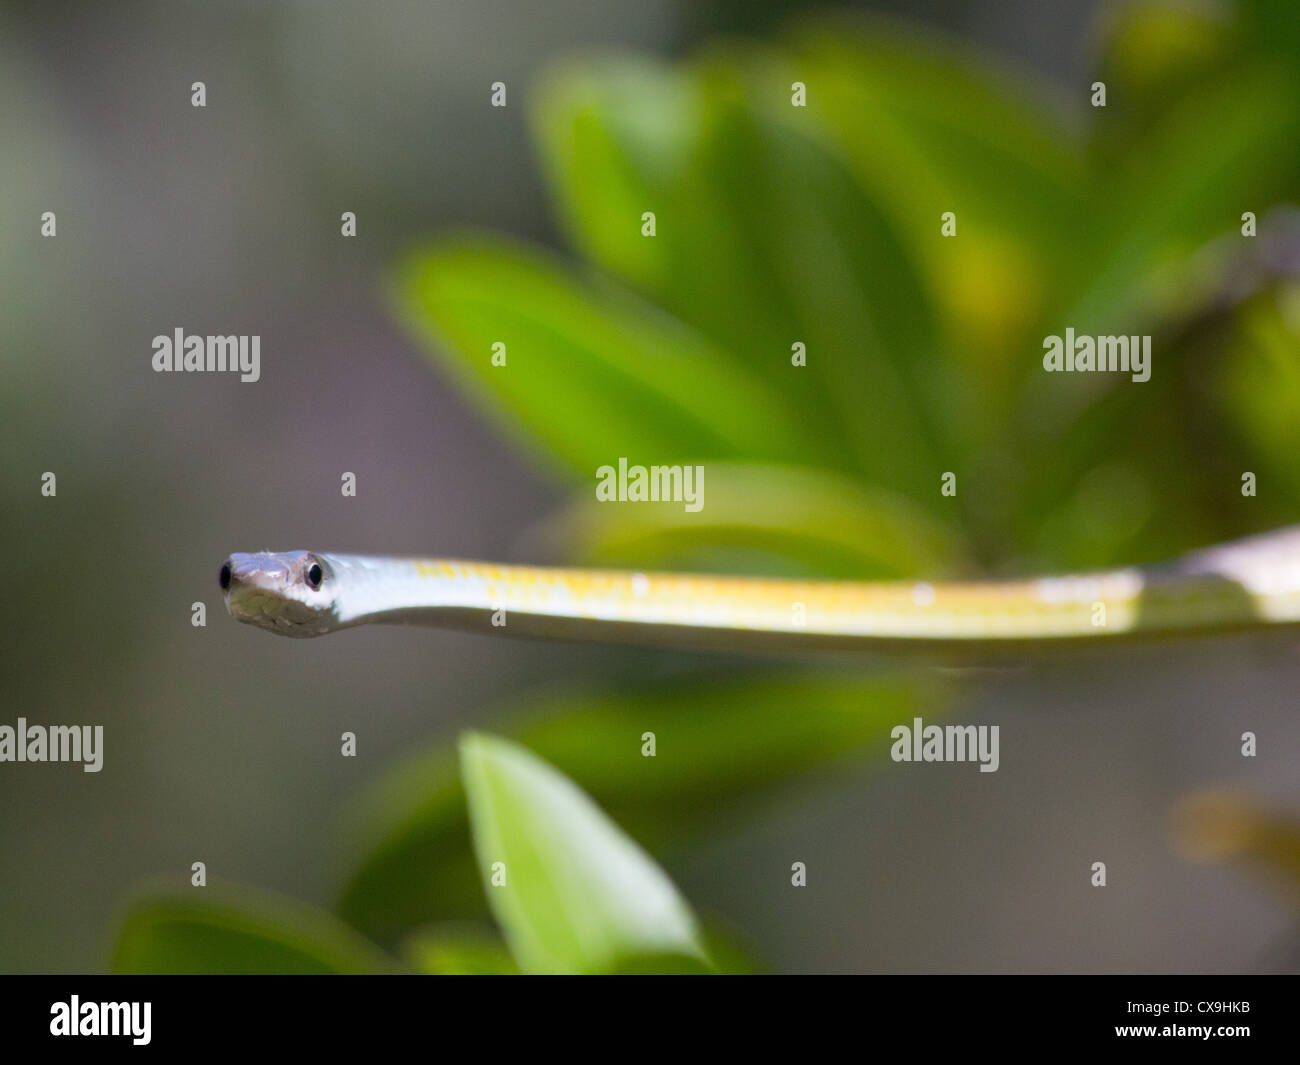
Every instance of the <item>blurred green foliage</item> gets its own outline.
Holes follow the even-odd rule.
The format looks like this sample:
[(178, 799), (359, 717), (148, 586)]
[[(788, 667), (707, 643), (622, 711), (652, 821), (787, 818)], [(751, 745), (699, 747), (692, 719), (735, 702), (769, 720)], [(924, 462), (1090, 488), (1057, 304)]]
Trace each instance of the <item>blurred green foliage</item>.
[[(940, 690), (909, 679), (759, 674), (736, 680), (691, 677), (676, 683), (660, 683), (641, 690), (586, 694), (570, 691), (538, 696), (499, 728), (579, 782), (624, 828), (658, 853), (673, 853), (738, 805), (815, 766), (824, 770), (884, 750), (891, 725), (931, 711)], [(347, 834), (360, 855), (339, 906), (342, 917), (385, 943), (426, 922), (482, 918), (483, 896), (468, 847), (467, 808), (453, 753), (440, 744), (408, 758), (370, 790)], [(658, 754), (653, 758), (641, 757), (642, 734), (655, 732)]]
[(220, 973), (380, 973), (401, 971), (403, 967), (338, 919), (304, 904), (243, 888), (204, 887), (201, 892), (163, 888), (147, 891), (132, 903), (123, 917), (110, 965), (114, 972), (183, 974)]
[[(533, 96), (538, 141), (566, 229), (586, 264), (569, 264), (492, 236), (459, 234), (410, 259), (401, 277), (399, 302), (413, 329), (486, 410), (586, 496), (596, 467), (620, 455), (733, 465), (709, 480), (712, 494), (734, 477), (744, 485), (746, 537), (780, 536), (763, 547), (783, 565), (850, 576), (921, 572), (917, 557), (878, 550), (870, 520), (862, 522), (858, 556), (823, 556), (817, 509), (804, 521), (787, 501), (792, 483), (844, 476), (843, 499), (871, 493), (870, 509), (910, 518), (917, 533), (946, 549), (924, 571), (983, 566), (1088, 565), (1153, 558), (1218, 537), (1287, 521), (1294, 515), (1294, 476), (1240, 509), (1239, 472), (1288, 466), (1257, 411), (1226, 404), (1217, 378), (1266, 373), (1275, 387), (1249, 390), (1263, 407), (1295, 410), (1295, 384), (1244, 335), (1287, 307), (1286, 340), (1295, 338), (1294, 292), (1281, 283), (1259, 285), (1238, 309), (1184, 329), (1256, 268), (1257, 248), (1296, 233), (1272, 208), (1294, 200), (1300, 171), (1300, 69), (1295, 54), (1262, 45), (1284, 19), (1267, 5), (1245, 5), (1236, 16), (1138, 3), (1115, 13), (1097, 63), (1107, 82), (1107, 107), (1090, 108), (1087, 84), (1063, 101), (1061, 89), (929, 36), (884, 23), (830, 21), (802, 25), (780, 46), (725, 44), (676, 67), (620, 55), (557, 67)], [(1117, 378), (1042, 374), (1042, 338), (1070, 326), (1080, 334), (1153, 333), (1157, 364), (1152, 381), (1136, 389)], [(673, 555), (691, 566), (693, 543), (720, 540), (711, 518), (628, 515), (606, 505), (580, 543), (581, 557), (640, 564), (642, 543), (625, 535), (632, 522), (675, 523)], [(1245, 210), (1262, 219), (1256, 244), (1238, 235)], [(508, 372), (492, 366), (487, 354), (496, 340), (508, 344)], [(958, 497), (940, 497), (939, 475), (958, 472)], [(941, 212), (956, 212), (958, 236), (940, 236)], [(791, 107), (792, 82), (808, 85), (807, 108)], [(807, 368), (790, 366), (793, 342), (807, 345)], [(641, 236), (641, 215), (655, 210), (657, 235)], [(769, 485), (757, 464), (779, 467)]]
[[(945, 40), (886, 22), (829, 20), (803, 24), (775, 44), (724, 43), (677, 66), (619, 54), (560, 64), (530, 96), (538, 145), (577, 261), (490, 234), (456, 233), (413, 255), (398, 272), (394, 301), (413, 332), (487, 416), (574, 494), (541, 535), (575, 562), (855, 577), (903, 576), (1144, 561), (1211, 540), (1294, 520), (1300, 480), (1294, 461), (1300, 397), (1300, 293), (1279, 263), (1300, 255), (1300, 227), (1289, 210), (1300, 184), (1300, 52), (1293, 9), (1280, 0), (1257, 0), (1221, 10), (1138, 3), (1116, 9), (1101, 30), (1095, 73), (1107, 86), (1107, 107), (1089, 107), (1090, 87), (1049, 84)], [(340, 916), (426, 972), (619, 968), (618, 949), (666, 951), (657, 964), (674, 968), (703, 953), (675, 900), (657, 929), (629, 929), (640, 912), (602, 878), (593, 848), (633, 846), (571, 787), (515, 747), (471, 738), (461, 752), (480, 862), (504, 852), (537, 875), (490, 899), (511, 951), (488, 934), (454, 751), (440, 743), (399, 767), (360, 804)], [(510, 733), (575, 780), (645, 844), (668, 851), (745, 800), (814, 766), (871, 755), (898, 720), (935, 709), (937, 693), (916, 680), (745, 670), (732, 680), (689, 674), (673, 687), (548, 696), (520, 709)], [(638, 462), (706, 464), (708, 504), (699, 515), (672, 505), (593, 504), (594, 470), (623, 456)], [(1042, 339), (1072, 326), (1079, 334), (1153, 334), (1152, 379), (1041, 373)], [(146, 908), (127, 921), (116, 959), (121, 968), (175, 967), (181, 925)], [(342, 953), (305, 951), (271, 930), (254, 955), (312, 969)], [(203, 928), (189, 942), (238, 968), (236, 949)], [(642, 855), (632, 862), (666, 899), (677, 897)], [(1239, 475), (1249, 469), (1266, 488), (1243, 505)], [(744, 956), (708, 947), (719, 968), (744, 967)], [(656, 731), (661, 757), (640, 758), (642, 732)], [(1240, 237), (1242, 212), (1259, 216), (1260, 236)], [(957, 497), (939, 495), (944, 471), (958, 474)], [(807, 85), (807, 107), (791, 107), (791, 83)], [(957, 236), (939, 235), (944, 211), (956, 212)], [(507, 368), (491, 365), (493, 343), (507, 344)], [(642, 236), (642, 212), (656, 212), (656, 236)], [(793, 343), (806, 344), (807, 367), (791, 366)], [(579, 936), (574, 913), (594, 923)]]

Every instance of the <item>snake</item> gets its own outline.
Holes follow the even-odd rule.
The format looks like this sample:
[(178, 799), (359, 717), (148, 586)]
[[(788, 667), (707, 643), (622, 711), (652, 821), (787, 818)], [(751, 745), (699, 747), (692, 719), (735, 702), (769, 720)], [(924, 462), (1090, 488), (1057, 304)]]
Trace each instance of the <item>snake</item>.
[(998, 649), (1300, 626), (1300, 529), (1299, 525), (1204, 548), (1162, 563), (1040, 577), (949, 581), (804, 579), (573, 568), (300, 551), (232, 553), (220, 568), (219, 583), (228, 612), (237, 620), (286, 637), (312, 637), (375, 623), (411, 624), (503, 635), (693, 648), (748, 650)]

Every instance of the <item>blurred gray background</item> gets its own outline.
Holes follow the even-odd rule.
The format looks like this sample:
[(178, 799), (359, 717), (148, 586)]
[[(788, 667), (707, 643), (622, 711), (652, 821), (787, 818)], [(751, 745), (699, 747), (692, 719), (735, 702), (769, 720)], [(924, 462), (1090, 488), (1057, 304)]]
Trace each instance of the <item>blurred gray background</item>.
[[(326, 641), (277, 641), (227, 619), (215, 584), (218, 565), (231, 550), (303, 548), (515, 558), (520, 533), (560, 501), (558, 490), (487, 428), (392, 322), (384, 297), (385, 273), (397, 255), (448, 224), (476, 224), (558, 242), (525, 127), (527, 85), (543, 63), (590, 44), (680, 55), (714, 33), (768, 34), (803, 3), (556, 1), (460, 3), (2, 4), (0, 11), (0, 309), (4, 323), (0, 439), (3, 449), (0, 722), (103, 723), (106, 767), (97, 776), (68, 765), (0, 765), (0, 971), (99, 971), (121, 902), (149, 876), (186, 884), (192, 860), (206, 861), (211, 882), (250, 883), (331, 905), (342, 869), (334, 841), (339, 817), (359, 789), (406, 751), (492, 715), (542, 680), (653, 677), (676, 669), (671, 654), (506, 642), (424, 631), (360, 631)], [(863, 775), (824, 774), (739, 811), (668, 867), (700, 910), (725, 917), (774, 969), (795, 971), (1248, 970), (1286, 965), (1288, 911), (1234, 870), (1190, 867), (1168, 850), (1165, 817), (1174, 798), (1205, 783), (1238, 782), (1285, 799), (1294, 783), (1300, 662), (1290, 645), (1227, 640), (993, 674), (969, 690), (967, 720), (1003, 726), (1001, 772), (887, 764)], [(897, 3), (887, 4), (1066, 79), (1087, 70), (1090, 3)], [(174, 330), (262, 335), (262, 382), (149, 372), (152, 336)], [(486, 88), (497, 79), (510, 85), (511, 107), (489, 114)], [(1260, 735), (1260, 758), (1242, 762), (1238, 736), (1247, 727)], [(337, 757), (342, 730), (358, 733), (360, 758)], [(808, 863), (809, 889), (789, 890), (791, 861)], [(1110, 887), (1089, 888), (1089, 863), (1107, 861)], [(58, 239), (40, 239), (39, 215), (57, 211)], [(340, 239), (339, 214), (357, 212), (359, 237)], [(343, 470), (358, 473), (358, 499), (339, 497)], [(58, 473), (57, 499), (39, 496), (43, 471)], [(207, 602), (208, 627), (190, 626), (192, 601)], [(207, 83), (207, 109), (189, 106), (194, 80)]]

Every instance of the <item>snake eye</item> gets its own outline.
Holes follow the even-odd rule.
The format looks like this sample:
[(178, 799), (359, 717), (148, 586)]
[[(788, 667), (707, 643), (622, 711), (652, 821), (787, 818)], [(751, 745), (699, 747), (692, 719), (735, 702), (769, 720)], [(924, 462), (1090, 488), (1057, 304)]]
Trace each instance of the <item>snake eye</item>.
[(323, 572), (321, 566), (317, 563), (313, 563), (306, 571), (305, 578), (309, 587), (315, 590), (319, 590), (323, 579)]
[(224, 592), (229, 589), (231, 582), (232, 570), (228, 561), (222, 565), (219, 575), (219, 583), (220, 587)]

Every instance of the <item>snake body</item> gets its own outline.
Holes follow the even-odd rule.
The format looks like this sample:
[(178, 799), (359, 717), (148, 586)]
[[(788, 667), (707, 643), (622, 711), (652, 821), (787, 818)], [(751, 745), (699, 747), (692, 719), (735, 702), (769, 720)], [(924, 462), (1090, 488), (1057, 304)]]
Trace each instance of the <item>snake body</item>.
[(237, 619), (283, 635), (309, 637), (369, 623), (404, 623), (513, 635), (740, 649), (1013, 647), (1030, 643), (1077, 642), (1300, 625), (1300, 525), (1201, 550), (1166, 563), (1063, 576), (964, 582), (806, 580), (541, 567), (435, 559), (409, 559), (299, 551), (233, 554), (221, 568), (221, 584), (228, 611)]

